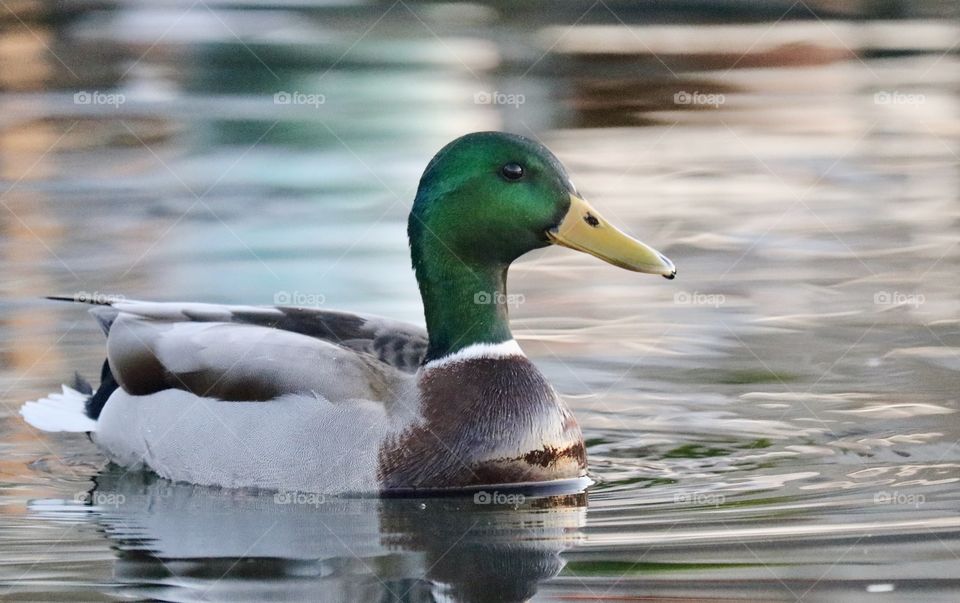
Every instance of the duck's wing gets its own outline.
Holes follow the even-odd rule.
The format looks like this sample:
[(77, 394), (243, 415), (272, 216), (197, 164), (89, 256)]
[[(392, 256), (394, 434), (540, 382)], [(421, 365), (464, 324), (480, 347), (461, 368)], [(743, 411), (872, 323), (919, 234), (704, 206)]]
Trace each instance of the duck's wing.
[(94, 297), (79, 295), (69, 297), (55, 296), (48, 299), (85, 303), (97, 306), (92, 312), (98, 318), (106, 333), (117, 316), (122, 313), (163, 322), (222, 322), (260, 326), (292, 332), (327, 341), (358, 352), (363, 352), (392, 367), (407, 373), (416, 372), (426, 352), (428, 340), (425, 328), (379, 316), (323, 309), (275, 306), (254, 306), (167, 302), (146, 302), (106, 296)]
[(418, 327), (384, 318), (336, 311), (298, 308), (218, 305), (214, 304), (146, 302), (116, 299), (98, 299), (92, 312), (106, 331), (109, 366), (118, 384), (130, 394), (146, 395), (168, 389), (184, 389), (200, 396), (229, 400), (268, 400), (290, 393), (313, 393), (332, 401), (351, 399), (390, 400), (417, 369), (426, 347), (426, 333)]

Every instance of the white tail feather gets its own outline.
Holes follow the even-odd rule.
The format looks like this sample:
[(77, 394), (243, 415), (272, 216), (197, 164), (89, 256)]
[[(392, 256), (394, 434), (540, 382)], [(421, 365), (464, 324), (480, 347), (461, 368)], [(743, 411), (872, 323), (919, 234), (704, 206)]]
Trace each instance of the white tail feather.
[(61, 393), (51, 393), (46, 397), (38, 400), (25, 403), (20, 409), (20, 413), (29, 425), (44, 431), (90, 432), (95, 431), (97, 422), (86, 415), (85, 406), (88, 396), (63, 384)]

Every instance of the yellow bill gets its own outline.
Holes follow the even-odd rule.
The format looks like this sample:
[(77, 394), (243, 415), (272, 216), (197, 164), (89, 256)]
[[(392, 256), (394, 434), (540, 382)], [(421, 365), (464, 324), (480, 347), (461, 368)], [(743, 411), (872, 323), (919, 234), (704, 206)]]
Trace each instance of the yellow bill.
[(661, 253), (624, 233), (607, 222), (595, 209), (582, 199), (571, 194), (570, 198), (571, 202), (569, 210), (559, 225), (547, 231), (548, 238), (553, 243), (590, 254), (614, 265), (633, 271), (660, 275), (672, 280), (676, 274), (676, 269), (673, 263)]

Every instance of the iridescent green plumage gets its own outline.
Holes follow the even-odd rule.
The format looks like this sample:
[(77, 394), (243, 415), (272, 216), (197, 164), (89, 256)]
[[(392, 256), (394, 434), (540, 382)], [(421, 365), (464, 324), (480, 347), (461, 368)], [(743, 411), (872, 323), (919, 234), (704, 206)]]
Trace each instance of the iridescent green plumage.
[[(510, 263), (528, 251), (551, 244), (545, 232), (560, 223), (569, 206), (570, 195), (575, 192), (562, 165), (544, 146), (518, 136), (493, 131), (467, 135), (452, 142), (439, 152), (424, 172), (408, 223), (412, 259), (424, 304), (430, 343), (427, 360), (438, 358), (476, 343), (497, 343), (511, 339), (506, 305), (506, 275)], [(510, 180), (501, 173), (505, 165), (520, 165), (523, 175), (519, 180)]]

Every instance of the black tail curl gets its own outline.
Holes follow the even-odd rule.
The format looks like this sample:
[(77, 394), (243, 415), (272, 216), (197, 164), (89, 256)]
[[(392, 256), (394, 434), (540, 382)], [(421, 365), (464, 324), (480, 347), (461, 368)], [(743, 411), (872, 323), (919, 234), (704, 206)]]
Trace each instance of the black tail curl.
[[(110, 396), (119, 386), (110, 369), (108, 361), (105, 359), (101, 372), (101, 379), (99, 388), (88, 399), (85, 406), (85, 411), (88, 417), (95, 420), (98, 419), (103, 408)], [(86, 389), (76, 388), (85, 393), (90, 393), (92, 389), (89, 384), (84, 381), (78, 375), (77, 379), (85, 385)]]

